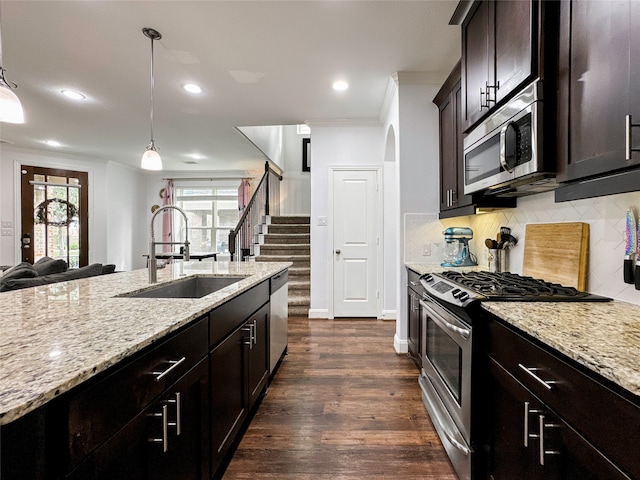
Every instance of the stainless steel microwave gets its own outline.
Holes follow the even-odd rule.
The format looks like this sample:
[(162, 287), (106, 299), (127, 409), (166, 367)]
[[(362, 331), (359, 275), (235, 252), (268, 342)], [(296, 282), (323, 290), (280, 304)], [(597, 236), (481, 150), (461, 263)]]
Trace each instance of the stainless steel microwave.
[(542, 89), (541, 82), (534, 82), (501, 107), (486, 120), (473, 129), (464, 139), (464, 194), (484, 191), (484, 195), (507, 196), (518, 196), (546, 191), (555, 188), (555, 168), (546, 168), (544, 160), (543, 110)]

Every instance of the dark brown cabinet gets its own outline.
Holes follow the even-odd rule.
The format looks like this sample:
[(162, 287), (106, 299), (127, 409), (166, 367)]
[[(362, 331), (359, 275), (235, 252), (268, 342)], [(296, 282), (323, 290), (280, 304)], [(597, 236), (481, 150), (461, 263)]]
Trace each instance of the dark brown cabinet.
[(245, 325), (249, 328), (250, 335), (247, 356), (247, 364), (248, 370), (246, 375), (248, 384), (247, 392), (249, 396), (248, 401), (249, 406), (252, 407), (258, 399), (265, 387), (267, 383), (269, 375), (269, 318), (270, 316), (269, 305), (265, 305), (250, 318)]
[(208, 478), (209, 472), (208, 452), (202, 447), (207, 444), (208, 430), (208, 362), (204, 358), (188, 373), (167, 389), (166, 393), (136, 416), (106, 442), (93, 452), (66, 478), (70, 480), (111, 480), (116, 478), (124, 480), (139, 480), (143, 479), (164, 480), (182, 479), (187, 480), (203, 480)]
[[(631, 124), (640, 124), (640, 6), (637, 1), (596, 2), (580, 0), (562, 1), (560, 12), (558, 139), (560, 161), (559, 182), (576, 182), (571, 186), (563, 187), (556, 192), (556, 200), (559, 201), (638, 190), (640, 151), (630, 151), (640, 148), (640, 127), (629, 127), (626, 116), (631, 116)], [(590, 181), (578, 182), (591, 177)], [(626, 143), (629, 135), (632, 142)]]
[(538, 73), (538, 38), (537, 34), (538, 2), (526, 0), (516, 1), (490, 1), (484, 0), (476, 3), (470, 10), (462, 24), (462, 117), (465, 131), (483, 119), (487, 113), (503, 100), (508, 98), (518, 90), (525, 82), (534, 78)]
[(450, 22), (462, 26), (462, 117), (462, 130), (466, 132), (487, 117), (489, 113), (519, 92), (525, 85), (536, 79), (549, 81), (547, 97), (555, 96), (558, 2), (533, 0), (502, 1), (498, 0), (465, 0), (460, 2)]
[(439, 109), (439, 154), (440, 176), (440, 218), (475, 214), (476, 207), (499, 208), (510, 208), (516, 206), (516, 198), (508, 198), (484, 197), (480, 194), (470, 195), (464, 195), (463, 129), (463, 124), (461, 115), (462, 109), (461, 66), (459, 62), (454, 68), (433, 101)]
[(211, 447), (212, 469), (214, 473), (222, 463), (251, 408), (255, 403), (266, 385), (269, 372), (267, 331), (268, 333), (269, 304), (262, 307), (228, 337), (213, 349), (210, 354), (211, 422)]
[[(637, 478), (640, 471), (640, 464), (634, 451), (640, 436), (640, 408), (598, 381), (505, 324), (490, 319), (487, 323), (488, 372), (487, 407), (489, 417), (490, 439), (487, 446), (489, 471), (493, 479), (600, 479), (604, 480)], [(618, 434), (624, 430), (624, 439)]]
[(408, 355), (420, 370), (422, 367), (422, 343), (421, 312), (420, 301), (422, 293), (422, 288), (419, 283), (420, 274), (410, 269), (407, 269), (408, 277), (408, 303), (407, 307), (408, 329), (407, 335), (408, 339)]
[(463, 159), (462, 155), (463, 145), (461, 115), (461, 93), (460, 64), (458, 63), (434, 99), (434, 103), (438, 106), (439, 112), (440, 202), (440, 212), (470, 205), (472, 201), (471, 195), (464, 195), (464, 182)]

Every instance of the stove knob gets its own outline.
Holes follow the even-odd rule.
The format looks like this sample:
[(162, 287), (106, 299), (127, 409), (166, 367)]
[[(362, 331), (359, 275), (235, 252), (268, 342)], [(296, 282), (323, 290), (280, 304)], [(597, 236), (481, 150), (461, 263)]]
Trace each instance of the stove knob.
[(429, 282), (433, 280), (433, 276), (431, 274), (427, 274), (422, 277), (425, 281)]
[(458, 294), (460, 294), (461, 290), (458, 288), (455, 289), (451, 291), (453, 292), (451, 292), (454, 298), (458, 298)]
[(466, 292), (461, 292), (458, 296), (457, 298), (462, 301), (464, 301), (468, 299), (469, 298), (469, 294)]

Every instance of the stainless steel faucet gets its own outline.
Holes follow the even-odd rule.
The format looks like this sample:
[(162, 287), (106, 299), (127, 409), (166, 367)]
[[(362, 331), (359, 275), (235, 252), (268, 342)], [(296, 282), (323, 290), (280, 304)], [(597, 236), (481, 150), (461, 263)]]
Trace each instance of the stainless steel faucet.
[[(190, 260), (188, 234), (188, 223), (186, 213), (180, 208), (173, 205), (167, 205), (157, 209), (153, 214), (150, 226), (150, 248), (148, 269), (149, 273), (149, 283), (157, 283), (157, 269), (155, 249), (156, 245), (184, 245), (183, 257), (185, 262)], [(170, 209), (178, 210), (184, 218), (185, 224), (185, 238), (184, 242), (156, 242), (154, 234), (154, 221), (157, 215), (161, 212)]]

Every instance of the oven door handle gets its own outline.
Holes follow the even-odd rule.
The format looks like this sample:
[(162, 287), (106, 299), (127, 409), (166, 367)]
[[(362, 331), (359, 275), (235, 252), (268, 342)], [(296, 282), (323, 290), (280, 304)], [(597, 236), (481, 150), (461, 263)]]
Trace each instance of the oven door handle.
[(434, 402), (423, 383), (423, 378), (419, 378), (418, 382), (421, 390), (424, 396), (427, 400), (436, 418), (434, 423), (436, 423), (441, 427), (440, 430), (446, 438), (454, 447), (462, 452), (467, 457), (472, 451), (463, 442), (458, 440), (454, 437), (455, 433), (447, 431), (450, 425), (456, 425), (444, 407), (442, 410), (439, 405)]
[[(466, 340), (467, 340), (472, 332), (468, 329), (462, 328), (452, 324), (434, 314), (431, 318), (439, 326), (459, 335)], [(431, 307), (422, 300), (419, 302), (424, 309), (428, 311), (433, 311)]]

